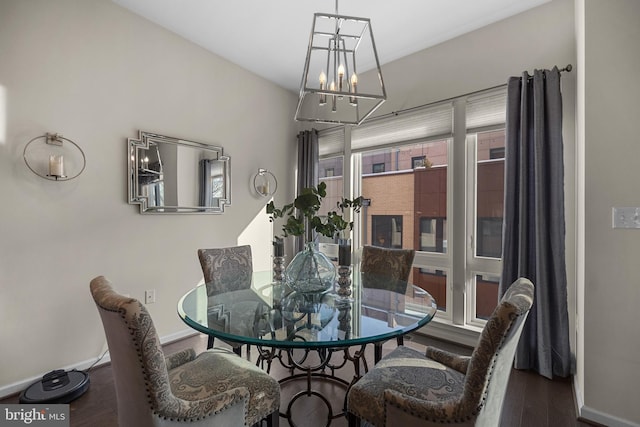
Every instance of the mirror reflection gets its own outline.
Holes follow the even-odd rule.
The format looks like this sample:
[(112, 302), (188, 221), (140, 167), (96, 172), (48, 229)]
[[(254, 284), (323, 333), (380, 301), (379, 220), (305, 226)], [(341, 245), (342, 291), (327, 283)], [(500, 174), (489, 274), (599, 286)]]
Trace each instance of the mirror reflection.
[(222, 213), (225, 206), (230, 205), (230, 158), (223, 155), (222, 147), (140, 131), (139, 138), (128, 138), (129, 156), (128, 164), (129, 182), (129, 204), (140, 204), (141, 213)]

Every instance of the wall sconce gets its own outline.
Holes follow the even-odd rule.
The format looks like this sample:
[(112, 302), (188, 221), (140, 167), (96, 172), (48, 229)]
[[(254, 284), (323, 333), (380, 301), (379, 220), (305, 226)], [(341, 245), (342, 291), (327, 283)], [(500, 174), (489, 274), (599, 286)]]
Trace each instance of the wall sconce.
[(273, 195), (277, 189), (277, 180), (272, 172), (265, 169), (259, 168), (257, 174), (255, 174), (253, 182), (255, 191), (260, 195), (266, 197)]
[[(33, 173), (45, 179), (57, 181), (65, 181), (73, 179), (80, 175), (84, 170), (86, 166), (86, 157), (82, 149), (73, 141), (58, 134), (45, 133), (30, 140), (26, 145), (23, 152), (23, 157), (26, 165)], [(68, 145), (63, 143), (68, 141)]]

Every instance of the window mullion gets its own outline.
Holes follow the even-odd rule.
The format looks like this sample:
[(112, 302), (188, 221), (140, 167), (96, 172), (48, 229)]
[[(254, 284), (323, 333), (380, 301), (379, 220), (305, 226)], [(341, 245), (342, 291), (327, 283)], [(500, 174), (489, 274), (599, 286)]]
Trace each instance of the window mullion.
[(452, 308), (453, 324), (465, 325), (465, 295), (467, 279), (466, 274), (466, 242), (467, 238), (466, 221), (467, 204), (465, 187), (466, 165), (466, 99), (462, 98), (454, 101), (454, 133), (453, 142), (450, 148), (453, 152), (450, 157), (448, 179), (448, 186), (452, 189), (448, 193), (448, 206), (447, 210), (449, 219), (448, 224), (452, 238), (452, 250), (450, 255), (452, 259), (452, 268), (450, 281), (452, 288)]

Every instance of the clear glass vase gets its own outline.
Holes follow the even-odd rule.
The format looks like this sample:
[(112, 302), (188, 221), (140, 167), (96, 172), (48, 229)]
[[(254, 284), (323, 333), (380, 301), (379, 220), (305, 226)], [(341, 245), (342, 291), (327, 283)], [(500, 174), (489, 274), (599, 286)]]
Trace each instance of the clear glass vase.
[(335, 280), (336, 272), (334, 264), (321, 252), (317, 250), (315, 244), (311, 243), (307, 243), (304, 249), (293, 258), (285, 270), (285, 278), (289, 286), (294, 290), (301, 293), (315, 293), (324, 292), (333, 288)]

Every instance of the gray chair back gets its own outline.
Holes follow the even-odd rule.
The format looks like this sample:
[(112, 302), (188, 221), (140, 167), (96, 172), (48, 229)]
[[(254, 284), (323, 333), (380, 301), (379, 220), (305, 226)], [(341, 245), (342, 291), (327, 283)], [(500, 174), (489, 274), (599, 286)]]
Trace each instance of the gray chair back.
[(198, 249), (198, 255), (207, 289), (208, 296), (214, 295), (218, 293), (244, 289), (248, 289), (251, 285), (253, 270), (251, 245), (243, 245), (241, 246), (206, 249)]

